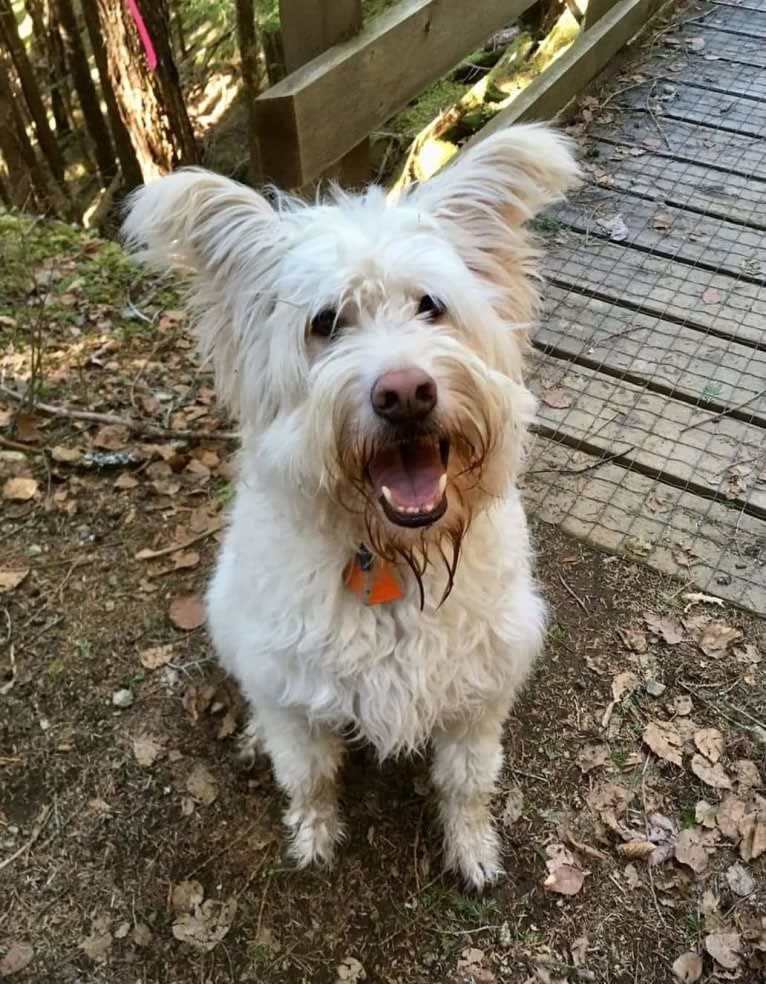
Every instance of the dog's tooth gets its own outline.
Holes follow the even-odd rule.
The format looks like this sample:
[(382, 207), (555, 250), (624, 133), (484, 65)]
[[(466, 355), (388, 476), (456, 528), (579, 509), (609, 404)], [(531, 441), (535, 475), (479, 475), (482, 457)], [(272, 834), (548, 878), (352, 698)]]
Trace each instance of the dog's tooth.
[(444, 496), (446, 490), (447, 484), (447, 474), (443, 473), (440, 479), (439, 484), (439, 494), (440, 498)]
[(395, 508), (396, 508), (389, 488), (384, 485), (381, 488), (381, 492), (388, 504)]

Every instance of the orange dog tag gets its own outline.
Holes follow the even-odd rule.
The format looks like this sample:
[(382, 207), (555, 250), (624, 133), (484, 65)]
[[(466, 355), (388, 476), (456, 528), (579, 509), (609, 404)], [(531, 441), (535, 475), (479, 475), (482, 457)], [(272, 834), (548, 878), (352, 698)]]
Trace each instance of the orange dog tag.
[(377, 605), (392, 602), (403, 597), (402, 589), (390, 565), (384, 560), (375, 558), (365, 547), (361, 547), (353, 559), (346, 567), (344, 573), (344, 581), (347, 587), (367, 605)]

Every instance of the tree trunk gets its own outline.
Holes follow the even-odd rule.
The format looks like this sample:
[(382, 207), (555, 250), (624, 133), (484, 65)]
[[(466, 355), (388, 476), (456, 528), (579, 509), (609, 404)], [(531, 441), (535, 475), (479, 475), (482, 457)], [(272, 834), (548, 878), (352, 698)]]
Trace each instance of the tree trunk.
[(196, 164), (199, 159), (192, 129), (186, 110), (170, 45), (167, 0), (139, 0), (138, 5), (157, 57), (157, 65), (154, 71), (149, 69), (145, 51), (136, 26), (125, 3), (116, 3), (112, 0), (97, 0), (110, 77), (116, 98), (145, 180), (161, 175), (181, 164)]
[(45, 12), (45, 33), (46, 53), (52, 110), (57, 131), (61, 135), (68, 135), (73, 130), (69, 74), (66, 63), (64, 45), (53, 9), (54, 0), (44, 0)]
[(67, 62), (79, 100), (87, 133), (90, 139), (98, 170), (105, 186), (110, 183), (116, 172), (115, 156), (109, 131), (101, 111), (99, 97), (91, 76), (86, 51), (81, 37), (76, 15), (71, 0), (56, 0), (56, 8), (64, 42)]
[(8, 172), (8, 193), (14, 203), (21, 208), (50, 206), (58, 215), (67, 216), (69, 209), (67, 200), (53, 178), (39, 161), (27, 134), (25, 126), (10, 79), (9, 64), (2, 51), (0, 51), (0, 145)]
[(129, 191), (142, 183), (142, 172), (129, 134), (119, 108), (112, 86), (96, 0), (81, 0), (81, 6), (91, 46), (98, 71), (107, 112), (125, 189)]
[(255, 185), (263, 181), (262, 167), (257, 132), (255, 104), (259, 89), (258, 78), (258, 52), (255, 25), (255, 13), (253, 0), (236, 0), (237, 28), (241, 59), (241, 66), (248, 119), (248, 145), (250, 182)]
[(3, 41), (6, 49), (10, 53), (21, 83), (21, 87), (31, 115), (39, 144), (55, 177), (64, 189), (64, 160), (54, 134), (49, 124), (46, 110), (41, 97), (37, 81), (23, 43), (19, 35), (16, 17), (10, 0), (0, 0), (0, 37)]

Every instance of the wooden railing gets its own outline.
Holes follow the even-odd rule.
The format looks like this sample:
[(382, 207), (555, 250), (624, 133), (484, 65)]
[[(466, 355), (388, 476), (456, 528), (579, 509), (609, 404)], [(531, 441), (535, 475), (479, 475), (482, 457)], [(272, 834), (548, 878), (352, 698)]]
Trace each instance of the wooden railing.
[[(300, 188), (329, 172), (349, 185), (366, 179), (367, 137), (490, 36), (532, 6), (534, 0), (404, 0), (366, 25), (362, 23), (361, 0), (280, 0), (285, 61), (290, 75), (256, 99), (256, 119), (264, 177), (285, 188)], [(516, 120), (553, 118), (605, 66), (611, 57), (641, 28), (660, 5), (661, 0), (590, 0), (582, 32), (576, 42), (473, 139)]]

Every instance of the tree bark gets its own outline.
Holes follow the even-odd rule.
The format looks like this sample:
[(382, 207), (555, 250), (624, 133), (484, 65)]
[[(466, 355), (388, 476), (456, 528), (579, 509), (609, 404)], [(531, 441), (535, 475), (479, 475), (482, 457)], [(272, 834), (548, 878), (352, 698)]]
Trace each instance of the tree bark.
[(110, 133), (101, 111), (99, 97), (93, 82), (75, 11), (70, 0), (56, 0), (56, 8), (64, 42), (67, 61), (80, 104), (86, 129), (101, 178), (105, 186), (110, 183), (116, 172), (115, 154)]
[(259, 93), (258, 74), (258, 50), (255, 26), (255, 13), (253, 0), (236, 0), (237, 31), (241, 58), (241, 68), (248, 119), (248, 145), (250, 182), (255, 185), (263, 181), (262, 167), (257, 132), (255, 101)]
[(159, 61), (154, 72), (148, 68), (146, 53), (136, 27), (125, 3), (116, 3), (112, 0), (97, 0), (110, 79), (122, 118), (129, 133), (144, 180), (159, 176), (179, 165), (197, 163), (199, 158), (192, 128), (186, 110), (170, 44), (167, 0), (139, 0), (138, 5)]
[(45, 18), (43, 27), (45, 40), (46, 56), (52, 111), (56, 125), (57, 133), (62, 136), (70, 134), (73, 130), (69, 74), (66, 63), (64, 45), (53, 9), (54, 0), (44, 0)]
[(137, 156), (117, 102), (110, 75), (96, 0), (81, 0), (81, 6), (94, 58), (98, 71), (110, 126), (125, 188), (129, 191), (141, 184), (143, 179)]
[(52, 177), (38, 159), (27, 133), (10, 78), (8, 60), (0, 49), (0, 145), (8, 173), (8, 194), (14, 204), (21, 208), (37, 207), (42, 208), (48, 206), (57, 214), (67, 217), (69, 212), (68, 201)]
[(62, 154), (48, 120), (47, 113), (41, 97), (36, 77), (19, 34), (17, 20), (10, 0), (0, 0), (0, 36), (10, 54), (17, 71), (23, 94), (30, 111), (39, 145), (49, 163), (50, 169), (61, 186), (65, 189), (64, 178), (65, 165)]

